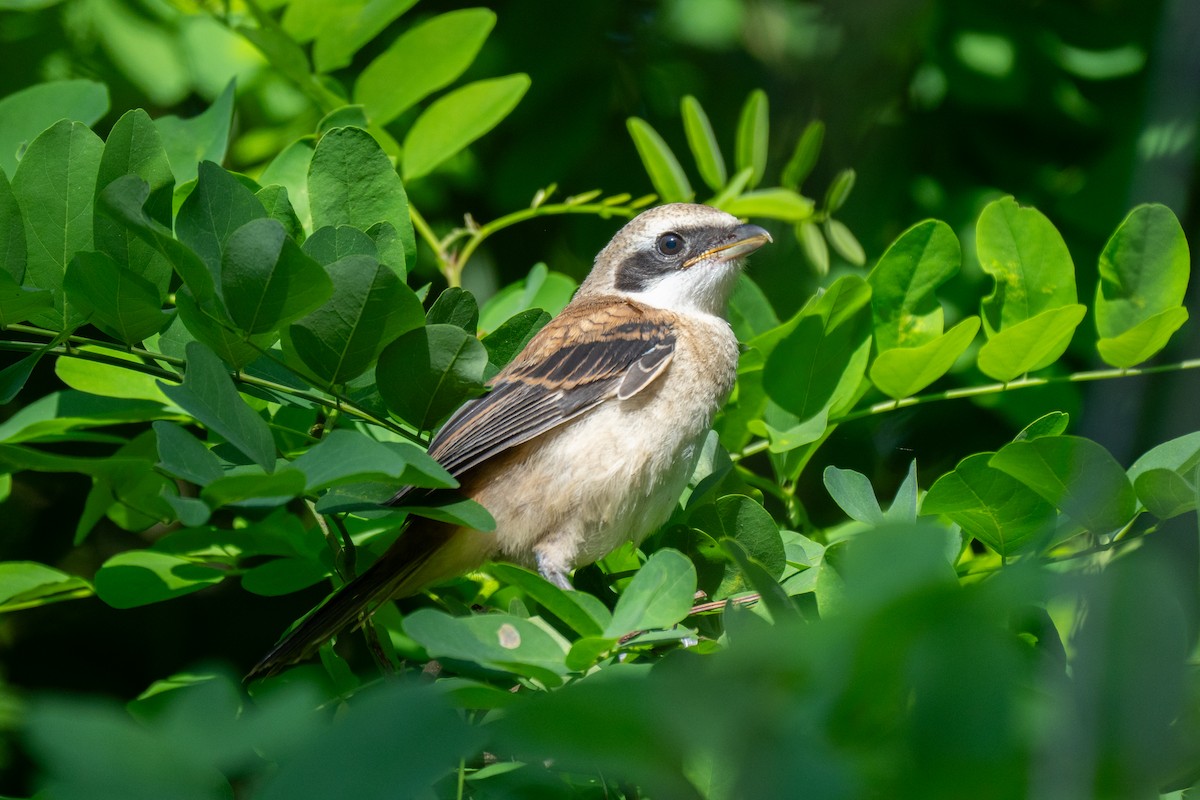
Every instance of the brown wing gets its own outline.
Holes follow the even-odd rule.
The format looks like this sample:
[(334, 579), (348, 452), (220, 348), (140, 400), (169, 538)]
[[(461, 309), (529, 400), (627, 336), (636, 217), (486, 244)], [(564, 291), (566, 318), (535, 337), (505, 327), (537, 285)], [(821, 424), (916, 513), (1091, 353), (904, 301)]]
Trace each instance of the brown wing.
[[(652, 383), (668, 366), (676, 343), (670, 314), (621, 300), (608, 299), (575, 306), (549, 323), (493, 381), (490, 393), (466, 404), (449, 419), (432, 441), (428, 452), (456, 477), (493, 456), (530, 440), (590, 410), (609, 398), (628, 399)], [(394, 504), (410, 491), (404, 489), (389, 502)]]

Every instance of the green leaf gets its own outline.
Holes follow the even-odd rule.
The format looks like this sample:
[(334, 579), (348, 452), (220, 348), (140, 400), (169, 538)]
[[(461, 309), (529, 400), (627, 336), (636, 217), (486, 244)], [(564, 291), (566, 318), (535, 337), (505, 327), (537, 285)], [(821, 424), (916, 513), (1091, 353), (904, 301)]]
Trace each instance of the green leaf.
[(260, 184), (266, 189), (275, 184), (286, 189), (288, 199), (302, 226), (307, 231), (313, 231), (312, 216), (308, 191), (308, 175), (315, 147), (315, 142), (312, 137), (304, 137), (288, 145), (271, 161), (259, 177)]
[(106, 85), (94, 81), (79, 79), (39, 83), (9, 95), (0, 100), (0, 170), (10, 176), (16, 173), (20, 151), (47, 129), (61, 120), (73, 120), (88, 126), (100, 120), (109, 111), (109, 94)]
[(19, 393), (23, 390), (33, 370), (48, 351), (52, 345), (48, 344), (40, 349), (24, 357), (0, 371), (0, 405), (6, 405), (14, 400)]
[[(99, 167), (96, 189), (96, 199), (114, 181), (128, 174), (136, 175), (149, 185), (149, 195), (142, 207), (148, 217), (168, 229), (172, 226), (172, 199), (174, 180), (167, 154), (157, 129), (147, 113), (139, 108), (125, 113), (113, 127), (105, 144)], [(116, 263), (149, 281), (158, 291), (160, 301), (166, 297), (172, 273), (171, 264), (156, 248), (108, 214), (100, 202), (95, 204), (94, 225), (95, 248), (111, 257)]]
[(28, 251), (25, 285), (51, 290), (56, 313), (46, 316), (46, 322), (58, 331), (72, 326), (62, 295), (62, 282), (68, 263), (77, 251), (93, 249), (92, 213), (96, 179), (103, 147), (101, 140), (84, 125), (62, 120), (45, 131), (31, 143), (12, 180), (12, 190), (20, 205), (25, 228)]
[(1102, 445), (1085, 438), (1070, 436), (1047, 436), (1031, 440), (1010, 443), (990, 458), (988, 464), (1019, 480), (1080, 525), (1095, 533), (1108, 533), (1119, 529), (1128, 523), (1135, 513), (1136, 497), (1133, 488), (1124, 470)]
[(205, 486), (223, 476), (223, 471), (217, 456), (201, 442), (179, 425), (168, 421), (156, 421), (152, 426), (156, 436), (158, 459), (158, 466), (174, 477), (189, 481), (200, 486)]
[(327, 133), (318, 143), (309, 167), (308, 189), (314, 227), (349, 225), (365, 232), (377, 223), (387, 222), (397, 231), (404, 246), (405, 262), (398, 271), (401, 279), (415, 258), (415, 240), (405, 188), (388, 157), (370, 133), (357, 128), (338, 128)]
[(195, 252), (206, 265), (215, 285), (220, 285), (222, 256), (228, 241), (234, 232), (250, 221), (267, 218), (267, 212), (253, 192), (241, 183), (236, 177), (213, 162), (206, 161), (200, 164), (196, 186), (180, 208), (175, 225), (178, 240)]
[(769, 188), (744, 193), (720, 205), (725, 212), (741, 217), (764, 217), (792, 222), (799, 222), (809, 219), (813, 212), (813, 202), (792, 190), (783, 188)]
[(1184, 303), (1190, 269), (1190, 252), (1184, 232), (1171, 209), (1163, 205), (1139, 205), (1132, 210), (1107, 242), (1098, 262), (1100, 279), (1096, 297), (1096, 326), (1102, 340), (1117, 338), (1165, 311), (1177, 309)]
[[(481, 504), (450, 492), (431, 495), (424, 504), (405, 504), (398, 507), (406, 512), (449, 524), (467, 527), (482, 532), (490, 532), (495, 530), (496, 522), (489, 512)], [(430, 500), (438, 501), (432, 504)]]
[(830, 218), (825, 221), (825, 235), (831, 247), (844, 259), (855, 266), (864, 266), (866, 261), (866, 254), (858, 240), (846, 225), (838, 220)]
[(988, 464), (994, 453), (978, 453), (961, 460), (954, 470), (940, 477), (929, 490), (922, 501), (921, 511), (922, 515), (941, 514), (958, 524), (963, 530), (1003, 557), (1010, 557), (1033, 545), (1044, 541), (1054, 530), (1057, 515), (1054, 506), (1018, 480)]
[(1134, 488), (1138, 498), (1149, 511), (1161, 519), (1168, 519), (1193, 510), (1200, 504), (1200, 497), (1196, 488), (1177, 472), (1168, 469), (1157, 468), (1146, 470), (1140, 473), (1134, 482)]
[(132, 401), (117, 397), (104, 397), (77, 391), (62, 391), (46, 395), (28, 404), (0, 424), (0, 442), (16, 443), (53, 440), (71, 431), (136, 422), (142, 422), (172, 416), (178, 416), (178, 412), (165, 411), (161, 402)]
[(364, 129), (369, 128), (369, 122), (362, 104), (352, 104), (342, 106), (331, 111), (322, 118), (318, 124), (317, 131), (320, 136), (336, 128), (353, 127)]
[(686, 137), (701, 177), (712, 190), (718, 191), (725, 185), (728, 178), (724, 160), (708, 117), (698, 100), (690, 95), (685, 95), (681, 103), (681, 109)]
[(7, 271), (0, 271), (0, 328), (5, 328), (10, 325), (24, 322), (35, 316), (40, 316), (42, 312), (48, 312), (55, 307), (51, 291), (19, 286)]
[(253, 472), (225, 475), (211, 482), (202, 489), (200, 497), (209, 507), (214, 509), (226, 506), (235, 506), (255, 508), (280, 506), (305, 492), (305, 476), (296, 470), (288, 468), (269, 474)]
[(289, 200), (288, 191), (285, 187), (278, 185), (265, 186), (255, 193), (256, 197), (266, 210), (269, 218), (279, 222), (284, 228), (289, 238), (296, 242), (303, 242), (305, 238), (305, 230)]
[(320, 72), (327, 72), (347, 66), (361, 47), (374, 39), (402, 14), (415, 4), (416, 0), (350, 0), (334, 5), (332, 17), (317, 31), (316, 42), (313, 52), (316, 69)]
[(98, 252), (78, 252), (71, 260), (63, 280), (63, 289), (71, 305), (90, 322), (108, 334), (129, 345), (136, 344), (165, 328), (172, 319), (172, 315), (162, 310), (159, 289), (146, 278), (119, 264), (106, 254)]
[(807, 125), (798, 140), (792, 155), (782, 173), (781, 183), (785, 188), (798, 189), (811, 173), (817, 161), (823, 142), (825, 127), (823, 122), (814, 120)]
[(870, 367), (870, 379), (880, 390), (895, 400), (914, 395), (944, 375), (973, 341), (980, 327), (980, 318), (972, 316), (964, 320), (943, 335), (921, 345), (913, 347), (897, 347), (880, 353)]
[(737, 130), (735, 145), (735, 166), (739, 171), (748, 167), (753, 170), (746, 186), (751, 189), (758, 185), (765, 173), (768, 153), (769, 129), (768, 98), (763, 90), (759, 89), (751, 92), (741, 110)]
[(691, 609), (696, 588), (696, 572), (692, 562), (676, 550), (666, 548), (654, 552), (634, 576), (618, 600), (613, 612), (613, 618), (603, 635), (609, 638), (617, 638), (632, 632), (671, 627), (685, 618)]
[(981, 371), (998, 381), (1009, 381), (1053, 363), (1067, 348), (1075, 330), (1086, 314), (1086, 307), (1077, 304), (1055, 308), (993, 334), (979, 351), (978, 364)]
[(176, 184), (180, 185), (197, 178), (199, 163), (206, 161), (218, 164), (224, 161), (228, 144), (232, 120), (235, 86), (235, 82), (231, 80), (214, 103), (202, 113), (186, 120), (175, 116), (164, 116), (156, 119), (155, 123), (167, 152)]
[(721, 541), (721, 548), (736, 565), (741, 574), (745, 576), (746, 585), (759, 593), (763, 604), (776, 621), (799, 619), (790, 600), (774, 576), (769, 573), (757, 560), (752, 558), (738, 541), (728, 538)]
[(636, 149), (653, 187), (663, 202), (691, 202), (694, 197), (694, 192), (686, 175), (677, 158), (663, 139), (649, 123), (637, 117), (629, 117), (626, 123)]
[(834, 501), (850, 518), (868, 525), (880, 525), (885, 521), (883, 513), (869, 480), (866, 476), (853, 470), (841, 469), (831, 465), (826, 468), (822, 475), (824, 485)]
[(1056, 436), (1064, 433), (1071, 419), (1067, 413), (1054, 411), (1043, 415), (1025, 427), (1013, 440), (1019, 441), (1038, 438), (1044, 436)]
[(106, 561), (95, 574), (95, 590), (98, 597), (113, 608), (128, 609), (180, 597), (221, 582), (226, 572), (213, 567), (197, 564), (175, 556), (150, 550), (133, 550), (117, 554)]
[(39, 563), (26, 561), (0, 562), (0, 613), (37, 607), (60, 601), (90, 596), (92, 592), (89, 582)]
[(421, 609), (405, 617), (403, 625), (405, 633), (421, 644), (432, 657), (462, 660), (491, 669), (496, 669), (538, 679), (551, 685), (558, 685), (567, 670), (564, 662), (566, 653), (565, 643), (531, 621), (506, 614), (487, 614), (456, 618), (434, 609)]
[(354, 481), (395, 479), (403, 476), (409, 485), (429, 487), (458, 487), (458, 482), (435, 461), (416, 446), (399, 443), (385, 443), (374, 440), (359, 432), (339, 429), (332, 431), (321, 441), (292, 463), (292, 469), (302, 472), (306, 478), (306, 489), (311, 492)]
[(323, 266), (327, 266), (344, 257), (351, 255), (366, 255), (378, 261), (378, 253), (376, 245), (366, 233), (348, 225), (341, 225), (336, 227), (330, 226), (319, 228), (304, 243), (302, 247), (305, 254), (314, 259)]
[(943, 310), (935, 294), (935, 289), (959, 271), (961, 256), (958, 240), (953, 231), (946, 223), (935, 220), (926, 220), (915, 225), (900, 235), (888, 248), (866, 278), (872, 289), (872, 308), (876, 349), (881, 353), (899, 347), (913, 347), (928, 343), (942, 334), (944, 321)]
[(600, 636), (605, 627), (611, 622), (611, 614), (606, 607), (593, 596), (584, 592), (568, 591), (559, 588), (538, 574), (523, 568), (497, 561), (488, 567), (488, 571), (498, 579), (521, 589), (544, 608), (581, 636)]
[(459, 88), (439, 98), (420, 115), (409, 130), (404, 142), (402, 163), (404, 180), (413, 180), (425, 176), (442, 163), (494, 128), (514, 109), (530, 86), (530, 78), (524, 74), (515, 74), (499, 78), (477, 81)]
[(182, 385), (177, 386), (160, 383), (163, 392), (174, 402), (203, 424), (223, 437), (233, 446), (268, 472), (275, 468), (275, 447), (268, 424), (243, 401), (224, 366), (211, 350), (197, 342), (191, 342), (186, 347), (187, 365)]
[(180, 291), (176, 296), (178, 323), (170, 325), (163, 336), (175, 334), (185, 342), (199, 341), (214, 351), (221, 360), (234, 369), (242, 369), (262, 356), (262, 351), (275, 343), (279, 337), (278, 332), (249, 337), (231, 330), (232, 323), (202, 308), (187, 291)]
[[(786, 565), (785, 551), (778, 527), (770, 515), (759, 503), (744, 495), (726, 495), (715, 502), (697, 507), (688, 518), (688, 524), (703, 531), (716, 540), (730, 539), (735, 541), (764, 568), (772, 579), (779, 579)], [(731, 564), (713, 597), (724, 597), (751, 589), (743, 572)]]
[(0, 169), (0, 266), (13, 280), (14, 284), (19, 285), (23, 280), (26, 268), (28, 253), (24, 224), (17, 199), (6, 174)]
[(1195, 469), (1200, 462), (1200, 431), (1175, 438), (1152, 448), (1135, 461), (1128, 471), (1128, 475), (1131, 481), (1135, 481), (1142, 472), (1152, 469), (1164, 468), (1186, 475)]
[(517, 313), (481, 340), (488, 354), (488, 359), (491, 364), (499, 368), (506, 366), (550, 320), (551, 316), (538, 307)]
[(427, 314), (427, 324), (450, 324), (461, 328), (469, 334), (475, 334), (478, 326), (479, 310), (475, 299), (471, 293), (459, 287), (447, 287), (437, 298)]
[(738, 279), (728, 305), (728, 315), (731, 326), (740, 341), (747, 341), (779, 325), (779, 319), (762, 289), (744, 272)]
[(303, 362), (325, 381), (340, 386), (365, 371), (379, 356), (384, 348), (404, 333), (422, 325), (425, 314), (415, 294), (390, 270), (367, 256), (351, 255), (332, 263), (326, 268), (334, 286), (333, 295), (327, 303), (290, 326), (289, 330), (292, 344)]
[(329, 277), (318, 263), (304, 254), (289, 237), (281, 224), (271, 219), (257, 219), (243, 225), (229, 236), (224, 249), (220, 274), (222, 295), (231, 320), (249, 334), (265, 333), (305, 315), (323, 304), (333, 293), (333, 285)]
[(495, 24), (496, 13), (484, 8), (470, 8), (437, 15), (407, 30), (361, 71), (354, 87), (355, 102), (362, 103), (374, 125), (385, 125), (422, 99), (453, 82), (471, 65)]
[(805, 258), (819, 276), (826, 276), (829, 271), (829, 252), (827, 244), (818, 225), (809, 221), (803, 221), (796, 225), (796, 234)]
[(1059, 309), (1077, 303), (1073, 263), (1063, 239), (1050, 221), (1036, 209), (1020, 207), (1010, 196), (990, 203), (981, 213), (976, 227), (976, 245), (981, 268), (995, 279), (995, 289), (982, 303), (984, 329), (990, 340), (995, 334), (1050, 310)]
[(421, 430), (431, 430), (467, 399), (480, 393), (483, 388), (484, 372), (488, 362), (487, 351), (479, 340), (454, 325), (434, 324), (409, 331), (386, 348), (380, 356), (377, 377), (379, 391), (391, 411)]
[(1188, 319), (1189, 313), (1186, 308), (1178, 307), (1167, 309), (1146, 319), (1113, 338), (1100, 338), (1097, 343), (1097, 349), (1104, 361), (1115, 367), (1123, 369), (1135, 366), (1147, 360), (1164, 348), (1172, 336)]
[(278, 558), (251, 568), (241, 575), (241, 584), (245, 590), (261, 596), (273, 597), (285, 595), (300, 591), (316, 584), (329, 576), (329, 571), (322, 565), (311, 560), (295, 558)]
[(835, 212), (843, 206), (852, 190), (856, 180), (856, 172), (852, 169), (843, 169), (835, 176), (827, 191), (825, 199), (825, 212), (831, 214)]
[(549, 271), (544, 263), (538, 263), (530, 271), (527, 277), (506, 286), (485, 303), (480, 312), (479, 329), (484, 332), (495, 331), (504, 323), (523, 311), (539, 308), (552, 316), (558, 314), (569, 302), (577, 287), (574, 280), (563, 274)]

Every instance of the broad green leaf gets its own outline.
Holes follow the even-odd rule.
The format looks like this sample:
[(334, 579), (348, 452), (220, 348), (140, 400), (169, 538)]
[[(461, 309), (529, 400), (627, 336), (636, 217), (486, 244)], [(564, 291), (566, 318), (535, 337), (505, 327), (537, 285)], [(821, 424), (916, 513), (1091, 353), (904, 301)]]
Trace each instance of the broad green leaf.
[(0, 562), (0, 613), (37, 607), (60, 601), (91, 596), (92, 590), (87, 581), (37, 562), (23, 561)]
[(478, 339), (453, 325), (432, 324), (409, 331), (386, 348), (380, 356), (377, 377), (378, 389), (389, 409), (420, 430), (431, 430), (467, 399), (482, 392), (485, 371), (488, 361), (487, 351)]
[(461, 328), (469, 334), (475, 334), (478, 326), (479, 310), (474, 297), (471, 293), (459, 287), (447, 287), (438, 297), (427, 313), (427, 323), (432, 324), (450, 324)]
[(424, 111), (413, 124), (404, 140), (402, 170), (405, 180), (413, 180), (425, 176), (446, 160), (455, 155), (499, 124), (517, 105), (529, 87), (530, 79), (526, 74), (513, 74), (505, 77), (483, 80), (465, 85), (439, 98)]
[(241, 575), (241, 585), (245, 590), (258, 595), (270, 597), (282, 596), (303, 590), (320, 582), (329, 576), (329, 570), (319, 563), (311, 560), (294, 558), (277, 558), (249, 569)]
[(514, 565), (498, 562), (488, 567), (489, 572), (499, 579), (511, 585), (517, 586), (549, 612), (565, 623), (580, 636), (600, 636), (605, 627), (611, 622), (611, 614), (606, 607), (593, 596), (583, 592), (566, 591), (554, 585), (538, 574)]
[(267, 212), (254, 193), (239, 181), (236, 177), (213, 162), (206, 161), (200, 164), (196, 186), (180, 208), (175, 225), (178, 240), (197, 254), (206, 265), (215, 283), (220, 286), (222, 256), (227, 243), (234, 232), (250, 221), (267, 218)]
[(73, 120), (89, 126), (102, 118), (109, 111), (109, 94), (106, 85), (93, 81), (80, 79), (39, 83), (11, 94), (0, 100), (0, 170), (11, 177), (17, 170), (19, 152), (43, 132), (61, 120)]
[(330, 226), (319, 228), (304, 243), (302, 248), (305, 254), (314, 259), (323, 266), (327, 266), (342, 258), (352, 255), (366, 255), (378, 261), (378, 253), (376, 245), (366, 233), (348, 225), (341, 225), (336, 227)]
[(1136, 497), (1131, 483), (1124, 470), (1103, 446), (1091, 440), (1073, 436), (1048, 436), (1008, 444), (990, 458), (988, 465), (1004, 472), (1020, 481), (1082, 526), (1095, 533), (1107, 533), (1120, 529), (1132, 519), (1136, 509)]
[(520, 312), (510, 318), (481, 340), (488, 354), (488, 359), (491, 364), (499, 368), (506, 366), (551, 319), (550, 315), (538, 308)]
[[(157, 129), (147, 113), (139, 108), (125, 113), (113, 127), (105, 144), (99, 167), (96, 189), (96, 197), (114, 181), (128, 174), (136, 175), (149, 185), (149, 195), (142, 207), (148, 217), (168, 229), (172, 226), (172, 199), (174, 180), (167, 154)], [(155, 247), (109, 215), (102, 203), (97, 202), (94, 214), (94, 236), (96, 249), (112, 257), (118, 264), (149, 281), (158, 291), (160, 300), (165, 299), (172, 272), (171, 264)]]
[(756, 559), (749, 554), (738, 540), (726, 538), (721, 541), (721, 548), (736, 565), (738, 570), (745, 579), (745, 586), (758, 592), (764, 605), (775, 621), (795, 620), (798, 616), (788, 597), (774, 576)]
[(1054, 363), (1067, 348), (1075, 330), (1086, 314), (1086, 306), (1075, 304), (1052, 309), (993, 333), (979, 351), (978, 364), (981, 371), (996, 380), (1006, 382)]
[[(411, 266), (415, 257), (415, 240), (405, 188), (388, 157), (370, 134), (359, 128), (337, 128), (325, 134), (318, 143), (309, 167), (308, 187), (313, 227), (349, 225), (364, 232), (380, 222), (389, 223), (399, 234), (405, 254), (404, 270)], [(401, 279), (407, 273), (398, 270)]]
[(174, 477), (189, 481), (200, 486), (205, 486), (222, 477), (223, 473), (219, 460), (204, 444), (178, 424), (166, 421), (157, 421), (152, 425), (155, 433), (159, 467)]
[(84, 125), (62, 120), (46, 130), (31, 143), (12, 181), (12, 190), (18, 201), (25, 226), (28, 254), (25, 279), (26, 285), (52, 291), (56, 311), (44, 320), (58, 331), (69, 327), (70, 316), (64, 304), (62, 284), (67, 265), (77, 251), (93, 249), (92, 213), (96, 182), (103, 146), (101, 140)]
[(785, 188), (798, 189), (807, 178), (816, 164), (823, 142), (825, 127), (823, 122), (815, 120), (807, 125), (798, 140), (792, 155), (782, 173), (781, 183)]
[(935, 220), (926, 220), (915, 225), (900, 235), (888, 248), (866, 278), (872, 289), (872, 312), (874, 320), (874, 337), (877, 350), (882, 353), (897, 347), (913, 347), (925, 344), (939, 337), (943, 331), (943, 311), (935, 294), (935, 289), (958, 272), (961, 258), (958, 240), (953, 231), (946, 223)]
[(853, 470), (843, 469), (830, 465), (824, 471), (822, 475), (824, 485), (835, 503), (852, 519), (870, 525), (881, 525), (884, 521), (883, 512), (869, 480), (865, 475)]
[(197, 178), (199, 163), (207, 161), (219, 164), (225, 160), (232, 120), (235, 85), (232, 80), (209, 108), (197, 116), (187, 119), (171, 116), (157, 117), (155, 123), (167, 152), (176, 184), (180, 185)]
[(178, 412), (167, 411), (161, 403), (100, 396), (78, 391), (61, 391), (46, 395), (28, 404), (0, 424), (0, 442), (14, 443), (55, 440), (72, 431), (178, 416)]
[(691, 202), (694, 197), (694, 192), (686, 175), (677, 158), (663, 139), (649, 123), (637, 117), (629, 117), (626, 124), (640, 158), (655, 191), (664, 202)]
[(981, 268), (995, 280), (995, 289), (982, 303), (984, 329), (990, 340), (998, 331), (1003, 331), (1045, 312), (1075, 304), (1077, 299), (1073, 263), (1062, 237), (1049, 220), (1034, 208), (1020, 207), (1012, 197), (1006, 197), (991, 203), (981, 212), (976, 229), (976, 246)]
[(265, 333), (297, 319), (314, 310), (328, 300), (333, 290), (332, 282), (321, 265), (303, 253), (277, 221), (270, 219), (258, 219), (246, 223), (229, 236), (224, 249), (220, 274), (222, 296), (231, 319), (240, 328), (250, 334)]
[(239, 395), (226, 368), (211, 350), (196, 341), (187, 345), (187, 364), (182, 385), (177, 386), (160, 383), (163, 392), (174, 402), (268, 472), (275, 468), (275, 447), (270, 430), (265, 420), (251, 409)]
[(557, 685), (568, 671), (564, 663), (566, 652), (565, 642), (529, 620), (505, 614), (474, 615), (457, 618), (433, 609), (421, 609), (405, 617), (403, 625), (405, 633), (420, 643), (433, 658), (451, 658), (538, 679), (550, 685)]
[(463, 526), (482, 532), (490, 532), (495, 530), (496, 522), (489, 512), (481, 504), (451, 492), (435, 494), (427, 497), (425, 504), (404, 504), (397, 507), (405, 512), (454, 525)]
[(1139, 500), (1150, 512), (1161, 519), (1168, 519), (1193, 510), (1200, 504), (1200, 494), (1195, 487), (1177, 472), (1162, 468), (1154, 468), (1140, 472), (1133, 484)]
[(317, 33), (315, 46), (313, 52), (315, 66), (318, 72), (327, 72), (347, 66), (356, 52), (381, 33), (396, 19), (415, 4), (417, 0), (345, 0), (334, 5), (334, 14)]
[(613, 618), (603, 635), (610, 638), (620, 637), (632, 632), (671, 627), (684, 619), (690, 611), (696, 587), (697, 576), (693, 563), (677, 550), (666, 548), (654, 552), (636, 573), (619, 598), (613, 612)]
[(964, 320), (943, 335), (916, 347), (897, 347), (880, 353), (870, 367), (870, 380), (883, 392), (894, 399), (900, 399), (917, 393), (944, 375), (974, 340), (980, 326), (979, 318), (973, 316)]
[(828, 188), (825, 199), (825, 212), (832, 214), (843, 206), (852, 190), (856, 180), (856, 172), (852, 169), (842, 169), (834, 178)]
[(20, 286), (7, 271), (0, 271), (0, 329), (10, 325), (22, 323), (42, 313), (48, 313), (54, 306), (52, 293), (47, 290)]
[(309, 198), (308, 175), (315, 147), (315, 142), (312, 137), (304, 137), (288, 145), (271, 161), (259, 177), (260, 184), (265, 187), (276, 185), (284, 187), (287, 191), (288, 199), (301, 224), (306, 231), (313, 231), (312, 216)]
[(479, 329), (485, 333), (497, 330), (501, 325), (521, 312), (532, 309), (540, 309), (553, 316), (559, 313), (569, 302), (577, 287), (575, 281), (568, 276), (557, 272), (550, 272), (544, 263), (538, 263), (530, 271), (526, 278), (517, 281), (503, 288), (485, 303), (480, 312)]
[(98, 252), (78, 252), (72, 259), (67, 268), (63, 283), (63, 289), (71, 306), (92, 324), (126, 344), (133, 345), (164, 329), (173, 317), (162, 309), (159, 289), (148, 279), (119, 264), (106, 254)]
[(1054, 506), (1018, 480), (988, 464), (993, 453), (978, 453), (961, 460), (954, 470), (940, 477), (929, 490), (922, 501), (921, 511), (923, 515), (941, 514), (955, 522), (966, 532), (1003, 557), (1011, 557), (1031, 545), (1044, 541), (1055, 530), (1056, 512)]
[(737, 130), (735, 144), (735, 164), (738, 171), (749, 167), (753, 170), (746, 187), (752, 189), (759, 184), (765, 173), (768, 153), (769, 135), (768, 101), (766, 93), (760, 89), (751, 92), (741, 110)]
[(690, 95), (685, 95), (681, 103), (681, 112), (688, 144), (702, 179), (714, 191), (719, 191), (725, 185), (728, 178), (724, 160), (708, 117), (698, 100)]
[(855, 266), (864, 266), (866, 261), (866, 253), (858, 240), (846, 225), (837, 219), (830, 218), (825, 221), (825, 235), (830, 246), (844, 259)]
[(407, 30), (361, 71), (354, 87), (355, 102), (363, 104), (373, 124), (385, 125), (416, 103), (457, 79), (472, 63), (495, 24), (495, 12), (481, 8), (469, 8), (437, 15)]
[(1171, 209), (1163, 205), (1139, 205), (1132, 210), (1107, 242), (1098, 262), (1100, 279), (1096, 297), (1096, 326), (1102, 340), (1117, 338), (1165, 311), (1178, 309), (1184, 301), (1190, 270), (1190, 252), (1184, 232)]
[(1151, 469), (1168, 469), (1187, 476), (1200, 464), (1200, 431), (1179, 437), (1153, 447), (1134, 462), (1128, 470), (1128, 475), (1131, 481), (1135, 481), (1140, 474)]
[(199, 564), (171, 555), (150, 550), (130, 550), (109, 558), (96, 573), (94, 581), (97, 596), (110, 606), (120, 609), (132, 608), (180, 597), (221, 582), (227, 574), (223, 570)]
[[(325, 438), (294, 461), (291, 467), (305, 475), (309, 493), (333, 486), (354, 481), (397, 479), (403, 477), (412, 485), (431, 487), (458, 487), (458, 482), (433, 459), (414, 445), (379, 442), (359, 432), (339, 429), (330, 432)], [(420, 471), (414, 470), (413, 466), (420, 466)]]
[(820, 277), (829, 273), (829, 253), (828, 246), (819, 226), (811, 221), (801, 221), (795, 226), (796, 235), (806, 259)]
[[(233, 369), (242, 369), (262, 356), (262, 352), (270, 347), (279, 339), (279, 333), (275, 331), (257, 336), (246, 336), (231, 329), (233, 324), (215, 312), (203, 309), (187, 291), (181, 291), (176, 294), (177, 314), (178, 322), (169, 326), (163, 336), (177, 336), (186, 342), (197, 341), (207, 346), (223, 361)], [(180, 326), (177, 332), (176, 325)]]
[(744, 193), (722, 204), (722, 209), (735, 216), (744, 217), (764, 217), (792, 222), (798, 222), (809, 219), (813, 212), (813, 202), (792, 190), (783, 188), (768, 188)]
[(367, 229), (366, 234), (374, 243), (378, 253), (377, 257), (380, 262), (391, 269), (403, 280), (407, 279), (408, 265), (413, 263), (415, 256), (415, 246), (411, 224), (402, 234), (389, 222), (378, 222)]
[(305, 476), (295, 469), (285, 468), (270, 474), (251, 472), (225, 475), (205, 485), (200, 494), (201, 499), (213, 509), (225, 506), (236, 506), (254, 508), (264, 508), (282, 505), (303, 493), (305, 489)]
[(20, 211), (19, 205), (6, 174), (0, 169), (0, 268), (6, 271), (18, 286), (24, 278), (28, 254), (24, 223)]
[(1104, 361), (1115, 367), (1123, 369), (1135, 366), (1147, 360), (1164, 348), (1172, 336), (1187, 320), (1189, 316), (1188, 309), (1181, 307), (1166, 309), (1138, 323), (1133, 327), (1112, 338), (1100, 338), (1097, 343), (1097, 348)]
[(333, 295), (327, 303), (290, 326), (290, 338), (296, 352), (307, 366), (323, 379), (334, 385), (340, 385), (362, 373), (378, 358), (382, 350), (402, 334), (422, 325), (425, 313), (414, 293), (390, 270), (369, 257), (354, 254), (341, 259), (326, 267), (335, 289)]
[(361, 104), (351, 104), (342, 106), (331, 111), (320, 120), (317, 127), (317, 132), (320, 137), (334, 128), (351, 127), (367, 129), (370, 124), (364, 108)]
[[(709, 534), (714, 540), (733, 539), (764, 568), (772, 579), (779, 579), (786, 565), (784, 548), (778, 527), (767, 511), (758, 503), (743, 495), (725, 495), (714, 503), (698, 506), (688, 518), (688, 524)], [(751, 589), (743, 572), (731, 565), (713, 597), (724, 597)]]
[(256, 197), (263, 206), (269, 218), (278, 222), (283, 226), (289, 238), (296, 242), (304, 242), (306, 233), (303, 225), (300, 221), (289, 199), (287, 189), (279, 185), (270, 185), (262, 188), (255, 193)]

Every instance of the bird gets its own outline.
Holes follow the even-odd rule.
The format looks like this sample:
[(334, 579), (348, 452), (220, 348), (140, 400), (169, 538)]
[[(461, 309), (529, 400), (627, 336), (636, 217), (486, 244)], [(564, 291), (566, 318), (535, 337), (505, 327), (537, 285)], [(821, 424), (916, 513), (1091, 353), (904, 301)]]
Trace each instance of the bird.
[[(473, 570), (492, 559), (534, 568), (551, 584), (570, 590), (569, 572), (601, 558), (628, 540), (637, 544), (668, 520), (693, 472), (704, 440), (735, 382), (740, 347), (724, 313), (746, 256), (772, 240), (767, 230), (704, 204), (673, 203), (647, 209), (626, 223), (597, 255), (592, 269), (570, 302), (489, 383), (489, 391), (456, 410), (432, 439), (427, 452), (461, 483), (456, 491), (482, 504), (496, 521), (495, 531), (483, 532), (457, 524), (412, 517), (399, 537), (369, 568), (342, 587), (304, 619), (253, 667), (246, 679), (268, 676), (312, 656), (320, 645), (389, 600), (412, 595), (433, 584)], [(405, 487), (386, 504), (396, 506), (419, 490)]]

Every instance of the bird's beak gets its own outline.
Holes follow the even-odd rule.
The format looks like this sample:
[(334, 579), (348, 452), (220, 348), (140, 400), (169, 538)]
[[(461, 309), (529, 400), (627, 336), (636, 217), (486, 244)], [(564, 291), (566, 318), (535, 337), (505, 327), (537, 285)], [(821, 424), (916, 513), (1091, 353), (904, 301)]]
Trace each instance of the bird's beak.
[(687, 269), (695, 264), (715, 257), (723, 262), (743, 257), (753, 252), (763, 245), (773, 241), (771, 235), (766, 230), (759, 226), (751, 224), (741, 224), (734, 231), (734, 236), (731, 240), (716, 247), (709, 249), (685, 262), (682, 266)]

